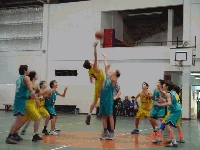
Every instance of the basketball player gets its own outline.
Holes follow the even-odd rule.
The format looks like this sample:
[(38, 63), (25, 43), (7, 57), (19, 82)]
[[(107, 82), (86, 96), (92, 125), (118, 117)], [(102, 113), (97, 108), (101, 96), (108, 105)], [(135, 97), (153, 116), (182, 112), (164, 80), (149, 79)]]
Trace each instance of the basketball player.
[(135, 123), (136, 130), (135, 128), (131, 133), (134, 134), (139, 134), (138, 126), (139, 124), (139, 120), (144, 118), (145, 116), (148, 117), (149, 120), (153, 128), (154, 132), (157, 132), (155, 128), (156, 127), (156, 123), (154, 119), (150, 117), (150, 112), (152, 108), (152, 98), (153, 96), (151, 92), (149, 90), (148, 92), (148, 87), (149, 87), (148, 83), (144, 82), (143, 81), (142, 87), (142, 91), (135, 97), (134, 104), (134, 109), (136, 110), (138, 109), (137, 106), (137, 98), (140, 97), (141, 106), (140, 107), (137, 113)]
[[(48, 135), (49, 135), (47, 128), (50, 118), (50, 116), (48, 112), (45, 108), (44, 105), (45, 103), (45, 99), (43, 95), (47, 95), (48, 93), (48, 91), (45, 91), (45, 90), (47, 86), (46, 82), (45, 81), (41, 81), (39, 85), (40, 86), (40, 90), (39, 95), (40, 104), (39, 108), (37, 105), (36, 108), (44, 120), (45, 117), (45, 122), (44, 129), (42, 131), (43, 134)], [(28, 121), (25, 126), (21, 133), (21, 135), (24, 135), (26, 131), (26, 129), (29, 125), (31, 121)]]
[(86, 118), (86, 124), (89, 125), (90, 125), (91, 115), (98, 100), (99, 97), (100, 99), (100, 96), (102, 85), (105, 79), (105, 77), (102, 70), (98, 65), (97, 52), (96, 48), (98, 44), (98, 42), (95, 42), (94, 45), (94, 62), (93, 62), (86, 60), (83, 65), (84, 68), (89, 70), (88, 73), (90, 78), (90, 82), (93, 83), (93, 79), (95, 79), (95, 85), (94, 96), (94, 100), (91, 105), (90, 108), (90, 110), (88, 116)]
[[(40, 106), (40, 102), (38, 99), (37, 101), (30, 95), (26, 102), (26, 107), (25, 114), (23, 119), (26, 121), (34, 121), (34, 135), (32, 139), (32, 141), (36, 141), (41, 140), (43, 139), (39, 136), (38, 132), (40, 123), (40, 115), (37, 109), (35, 108), (38, 106)], [(29, 74), (29, 77), (31, 82), (30, 86), (34, 89), (36, 89), (35, 82), (38, 78), (37, 73), (35, 71), (31, 71)], [(38, 93), (40, 92), (38, 91), (37, 91)]]
[[(165, 116), (167, 112), (167, 108), (165, 107), (159, 107), (155, 105), (154, 105), (151, 111), (151, 115), (150, 113), (151, 118), (157, 119), (158, 118), (161, 122)], [(165, 81), (160, 79), (157, 84), (157, 89), (154, 90), (153, 96), (153, 100), (154, 102), (157, 101), (157, 97), (158, 99), (161, 95), (159, 91), (158, 87), (161, 87), (161, 89), (164, 82)]]
[[(152, 141), (154, 143), (162, 142), (162, 132), (163, 132), (165, 128), (165, 124), (166, 120), (169, 116), (170, 114), (170, 110), (167, 110), (167, 114), (163, 120), (160, 126), (159, 135), (160, 136)], [(181, 116), (178, 120), (176, 126), (177, 124), (178, 133), (178, 137), (177, 142), (181, 143), (185, 143), (185, 142), (181, 126), (180, 123), (181, 125)], [(180, 88), (177, 86), (175, 84), (173, 89), (176, 93), (176, 98), (178, 101), (180, 105), (180, 99), (178, 93), (180, 93)], [(161, 90), (160, 88), (161, 93), (166, 94), (166, 93), (165, 91), (161, 91)], [(161, 100), (165, 102), (167, 100)], [(170, 142), (171, 144), (171, 141)]]
[[(118, 77), (120, 77), (120, 74), (118, 70), (112, 70), (114, 71), (110, 72), (110, 65), (107, 63), (106, 58), (106, 54), (103, 53), (102, 55), (104, 56), (104, 62), (105, 68), (106, 78), (102, 86), (101, 94), (100, 99), (100, 114), (102, 117), (102, 121), (104, 130), (100, 139), (104, 140), (105, 139), (111, 139), (111, 141), (114, 137), (114, 127), (113, 112), (113, 106), (114, 101), (113, 94), (114, 88), (117, 82)], [(108, 132), (107, 127), (107, 118), (109, 118), (110, 122), (110, 126), (111, 130), (110, 133)]]
[(38, 99), (30, 83), (30, 79), (27, 75), (29, 74), (29, 70), (27, 65), (20, 65), (19, 70), (20, 77), (16, 80), (16, 89), (14, 103), (14, 116), (16, 116), (16, 118), (15, 122), (12, 126), (10, 130), (10, 132), (7, 138), (6, 139), (6, 143), (9, 144), (17, 144), (18, 139), (19, 140), (22, 140), (19, 136), (17, 132), (23, 124), (24, 121), (23, 118), (25, 112), (26, 106), (26, 101), (28, 98), (29, 93), (31, 93), (32, 97), (37, 101)]
[(166, 94), (165, 94), (167, 99), (166, 101), (164, 99), (160, 98), (159, 99), (161, 102), (165, 101), (165, 102), (166, 103), (161, 103), (155, 102), (155, 105), (160, 106), (168, 106), (168, 108), (170, 111), (170, 115), (168, 116), (167, 117), (165, 121), (165, 127), (169, 133), (169, 135), (171, 139), (171, 143), (166, 145), (166, 147), (177, 147), (177, 142), (174, 136), (174, 133), (171, 127), (171, 126), (176, 127), (177, 127), (177, 125), (178, 121), (182, 114), (182, 110), (180, 105), (177, 99), (176, 98), (176, 94), (173, 90), (173, 83), (171, 82), (165, 81), (165, 83), (163, 85), (163, 89)]
[(54, 108), (54, 106), (56, 99), (57, 95), (63, 97), (65, 97), (67, 89), (69, 88), (65, 87), (63, 94), (58, 93), (56, 90), (58, 86), (57, 82), (54, 80), (53, 79), (50, 83), (50, 89), (51, 87), (50, 91), (52, 92), (50, 98), (45, 100), (45, 107), (49, 114), (50, 114), (51, 124), (51, 129), (49, 133), (51, 135), (58, 135), (57, 130), (56, 132), (55, 126), (57, 118), (57, 114)]

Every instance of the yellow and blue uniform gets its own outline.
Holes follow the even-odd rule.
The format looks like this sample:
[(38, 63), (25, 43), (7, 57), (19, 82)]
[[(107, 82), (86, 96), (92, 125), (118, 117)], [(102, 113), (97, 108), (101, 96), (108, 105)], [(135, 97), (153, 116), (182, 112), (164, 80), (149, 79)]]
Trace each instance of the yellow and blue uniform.
[(16, 81), (16, 89), (15, 93), (14, 106), (14, 112), (13, 110), (14, 116), (21, 115), (23, 116), (25, 112), (26, 106), (26, 100), (27, 100), (30, 93), (30, 91), (29, 91), (27, 86), (25, 85), (23, 80), (24, 80), (25, 75), (21, 75)]
[(45, 100), (45, 107), (49, 114), (50, 114), (52, 120), (52, 116), (57, 116), (57, 114), (54, 108), (54, 103), (55, 105), (56, 98), (58, 94), (58, 92), (56, 91), (54, 92), (52, 92), (50, 98)]
[(170, 124), (175, 127), (178, 126), (180, 126), (181, 119), (182, 113), (182, 109), (178, 101), (178, 94), (173, 91), (168, 92), (171, 94), (172, 100), (172, 105), (168, 106), (168, 112), (166, 116), (165, 117), (162, 122), (166, 124)]
[[(165, 107), (160, 107), (156, 105), (154, 105), (151, 111), (150, 117), (151, 116), (153, 118), (158, 118), (156, 117), (160, 118), (164, 118), (165, 117), (167, 112), (167, 108)], [(161, 96), (160, 92), (156, 91), (158, 90), (156, 88), (154, 91), (153, 97), (153, 101), (157, 101), (157, 99), (156, 98)]]
[[(136, 118), (143, 119), (145, 116), (149, 118), (147, 119), (151, 119), (150, 114), (150, 110), (147, 110), (152, 107), (152, 99), (144, 96), (143, 97), (142, 92), (140, 92), (140, 101), (141, 105), (137, 113)], [(147, 93), (145, 94), (148, 94), (148, 90)]]
[[(170, 110), (168, 108), (167, 113), (164, 119), (163, 119), (162, 123), (165, 123), (166, 119), (168, 118), (170, 114)], [(181, 122), (181, 120), (182, 116), (180, 116), (176, 124), (176, 126), (180, 126)], [(180, 105), (180, 98), (178, 94), (176, 92), (175, 98), (176, 96), (176, 99)]]
[[(36, 103), (35, 99), (32, 98), (30, 93), (28, 100), (27, 98), (26, 103), (26, 108), (25, 113), (23, 119), (27, 121), (28, 120), (35, 121), (39, 119), (40, 119), (40, 115), (37, 109), (36, 108)], [(34, 87), (32, 83), (31, 84), (30, 86), (33, 88)]]
[(99, 72), (99, 73), (96, 72), (93, 67), (88, 71), (89, 76), (95, 78), (95, 87), (94, 96), (94, 100), (98, 100), (99, 97), (100, 99), (100, 95), (103, 83), (105, 79), (104, 73), (103, 72), (101, 68), (101, 67), (98, 66)]
[(36, 107), (40, 114), (43, 119), (47, 117), (48, 115), (49, 117), (49, 114), (44, 105), (45, 105), (45, 100), (42, 96), (42, 95), (39, 96), (40, 100), (40, 106), (38, 106)]

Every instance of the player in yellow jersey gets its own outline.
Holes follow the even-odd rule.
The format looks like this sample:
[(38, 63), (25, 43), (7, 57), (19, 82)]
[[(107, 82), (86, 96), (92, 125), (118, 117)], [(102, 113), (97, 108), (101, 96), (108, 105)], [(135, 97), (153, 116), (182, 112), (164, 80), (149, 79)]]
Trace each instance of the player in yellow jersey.
[(47, 128), (50, 118), (50, 116), (48, 112), (45, 107), (45, 99), (43, 95), (41, 94), (46, 94), (47, 91), (45, 90), (47, 87), (47, 83), (45, 81), (41, 81), (39, 85), (40, 87), (40, 97), (39, 95), (40, 101), (40, 106), (38, 107), (37, 108), (42, 118), (45, 119), (44, 129), (42, 131), (43, 134), (47, 135), (49, 134)]
[(94, 79), (95, 81), (95, 86), (94, 95), (94, 99), (90, 107), (90, 109), (89, 113), (86, 118), (86, 124), (89, 125), (90, 125), (90, 121), (92, 112), (93, 111), (96, 104), (97, 104), (98, 98), (100, 98), (101, 89), (104, 81), (105, 79), (105, 78), (104, 74), (102, 70), (98, 65), (97, 52), (96, 48), (98, 44), (98, 42), (95, 42), (94, 45), (94, 62), (88, 61), (90, 60), (85, 60), (85, 61), (83, 65), (84, 68), (89, 70), (88, 72), (90, 79), (90, 81), (92, 84)]
[[(48, 135), (49, 135), (47, 128), (50, 118), (50, 116), (48, 112), (45, 108), (44, 106), (45, 102), (45, 98), (44, 97), (49, 94), (50, 94), (49, 91), (45, 90), (47, 86), (46, 82), (45, 81), (41, 81), (39, 85), (40, 87), (39, 96), (40, 104), (39, 108), (37, 105), (36, 108), (44, 120), (45, 117), (45, 122), (44, 129), (42, 131), (43, 134)], [(26, 131), (26, 129), (29, 125), (31, 121), (30, 119), (26, 124), (24, 128), (21, 132), (21, 135), (24, 135)]]
[[(28, 120), (34, 121), (34, 134), (35, 134), (32, 139), (32, 141), (36, 141), (41, 140), (43, 139), (39, 136), (38, 131), (40, 123), (40, 115), (37, 109), (36, 110), (36, 105), (39, 106), (40, 106), (40, 103), (37, 99), (37, 101), (30, 95), (28, 100), (26, 102), (26, 108), (25, 113), (23, 118), (25, 122), (30, 121)], [(31, 71), (29, 74), (30, 79), (31, 83), (31, 87), (32, 85), (33, 89), (36, 89), (35, 84), (34, 86), (36, 79), (37, 81), (38, 77), (35, 71)]]
[(135, 126), (136, 128), (130, 133), (135, 134), (139, 134), (138, 126), (139, 124), (139, 120), (145, 118), (143, 117), (147, 117), (149, 120), (153, 128), (154, 132), (158, 132), (155, 130), (156, 124), (156, 123), (154, 119), (150, 117), (150, 113), (153, 105), (152, 104), (152, 98), (153, 96), (151, 92), (149, 90), (148, 92), (148, 87), (149, 87), (148, 83), (144, 82), (143, 82), (142, 86), (142, 90), (135, 98), (134, 102), (135, 106), (134, 104), (134, 109), (136, 110), (138, 109), (136, 103), (137, 105), (137, 98), (141, 97), (140, 98), (140, 101), (141, 105), (137, 113), (135, 122)]

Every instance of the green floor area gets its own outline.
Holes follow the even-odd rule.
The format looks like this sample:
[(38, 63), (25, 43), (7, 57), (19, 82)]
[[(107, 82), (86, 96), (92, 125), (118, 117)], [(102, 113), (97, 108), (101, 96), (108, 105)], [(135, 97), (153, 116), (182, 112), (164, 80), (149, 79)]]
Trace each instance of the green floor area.
[[(60, 145), (47, 145), (39, 143), (35, 143), (31, 141), (33, 134), (33, 123), (31, 123), (31, 124), (27, 131), (27, 134), (22, 137), (25, 139), (16, 145), (11, 145), (5, 144), (5, 140), (9, 132), (11, 124), (13, 123), (15, 118), (14, 117), (11, 112), (0, 111), (0, 150), (54, 150), (59, 149), (63, 150), (67, 150), (88, 149), (86, 148), (81, 148), (63, 147)], [(59, 114), (56, 126), (63, 132), (101, 132), (102, 130), (102, 124), (100, 120), (94, 115), (93, 117), (92, 115), (91, 125), (89, 126), (85, 125), (85, 119), (86, 115), (61, 114)], [(178, 148), (155, 148), (158, 149), (170, 149), (193, 150), (199, 150), (200, 148), (200, 121), (196, 120), (187, 121), (183, 120), (182, 122), (182, 126), (184, 133), (186, 143), (182, 144), (179, 144)], [(117, 121), (116, 132), (126, 133), (130, 133), (134, 128), (134, 125), (135, 121), (134, 117), (127, 117), (119, 116), (121, 117), (117, 117)], [(141, 130), (140, 134), (146, 134), (146, 135), (150, 132), (152, 132), (151, 126), (148, 120), (146, 119), (140, 121), (139, 129)], [(40, 126), (40, 132), (41, 132), (44, 124), (44, 120), (42, 120)], [(177, 136), (177, 132), (175, 128), (174, 130)], [(48, 130), (50, 129), (50, 125), (49, 123)], [(167, 133), (163, 134), (167, 137)], [(100, 137), (94, 137), (97, 139)]]

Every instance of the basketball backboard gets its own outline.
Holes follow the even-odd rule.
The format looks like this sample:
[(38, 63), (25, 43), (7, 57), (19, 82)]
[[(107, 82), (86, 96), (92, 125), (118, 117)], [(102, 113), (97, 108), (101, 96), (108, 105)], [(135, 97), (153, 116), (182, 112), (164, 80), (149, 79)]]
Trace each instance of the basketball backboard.
[(183, 46), (179, 46), (178, 43), (181, 41), (178, 41), (178, 36), (177, 39), (177, 46), (174, 48), (170, 48), (170, 65), (174, 66), (178, 66), (177, 65), (181, 67), (184, 66), (193, 66), (191, 65), (195, 66), (195, 62), (196, 50), (196, 35), (195, 37), (195, 42), (194, 40), (195, 45), (193, 46), (189, 46), (187, 41), (184, 42)]
[(182, 48), (184, 49), (178, 48), (180, 49), (170, 49), (170, 65), (175, 66), (177, 65), (176, 61), (181, 60), (183, 64), (181, 65), (186, 66), (192, 66), (193, 64), (193, 48)]

